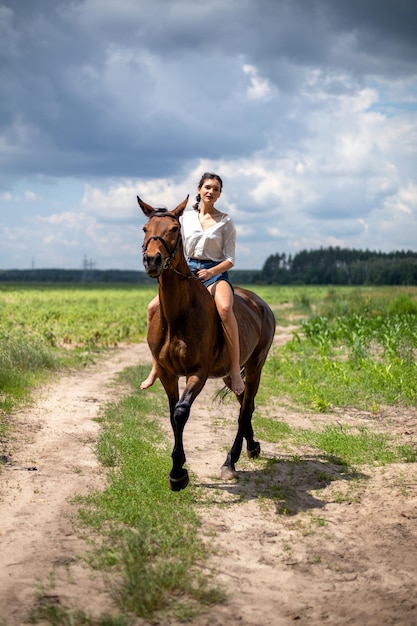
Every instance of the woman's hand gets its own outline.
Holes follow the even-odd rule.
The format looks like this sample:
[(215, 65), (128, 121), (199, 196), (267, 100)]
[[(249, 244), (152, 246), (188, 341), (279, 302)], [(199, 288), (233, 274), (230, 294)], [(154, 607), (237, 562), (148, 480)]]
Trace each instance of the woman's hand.
[(198, 278), (202, 281), (204, 281), (208, 280), (214, 276), (214, 275), (211, 270), (207, 269), (199, 269), (197, 273)]

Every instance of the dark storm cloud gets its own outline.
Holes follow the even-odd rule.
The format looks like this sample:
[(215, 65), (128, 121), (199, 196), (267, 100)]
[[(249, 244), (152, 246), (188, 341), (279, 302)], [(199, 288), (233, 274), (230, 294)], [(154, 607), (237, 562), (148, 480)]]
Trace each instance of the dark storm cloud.
[[(297, 112), (301, 102), (295, 96), (308, 68), (316, 67), (353, 71), (359, 81), (366, 73), (381, 77), (394, 71), (400, 76), (416, 71), (416, 2), (401, 0), (348, 2), (322, 1), (233, 0), (204, 3), (155, 0), (136, 2), (57, 2), (52, 0), (6, 1), (0, 9), (2, 78), (0, 90), (0, 129), (7, 146), (0, 163), (4, 175), (18, 176), (39, 173), (58, 175), (127, 175), (178, 172), (191, 159), (230, 157), (266, 148), (272, 131), (288, 147), (303, 131), (303, 117), (287, 116), (288, 107)], [(271, 102), (253, 102), (243, 99), (246, 78), (238, 68), (244, 63), (254, 64), (280, 95)], [(337, 78), (327, 83), (328, 93), (347, 88)]]

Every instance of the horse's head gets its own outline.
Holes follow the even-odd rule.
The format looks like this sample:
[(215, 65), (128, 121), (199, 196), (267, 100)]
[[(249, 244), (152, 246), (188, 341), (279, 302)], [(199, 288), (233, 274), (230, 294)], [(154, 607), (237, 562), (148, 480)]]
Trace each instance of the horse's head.
[(162, 271), (172, 263), (181, 245), (181, 229), (179, 219), (183, 212), (188, 202), (188, 197), (172, 211), (164, 209), (156, 209), (144, 202), (137, 196), (138, 203), (148, 220), (143, 229), (145, 234), (143, 245), (143, 262), (145, 270), (149, 276), (155, 278), (159, 277)]

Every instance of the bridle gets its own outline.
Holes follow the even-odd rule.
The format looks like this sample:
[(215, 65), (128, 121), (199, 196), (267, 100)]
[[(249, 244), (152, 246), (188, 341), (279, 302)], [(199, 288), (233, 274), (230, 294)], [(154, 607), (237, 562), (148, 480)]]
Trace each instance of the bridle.
[(168, 253), (168, 257), (165, 259), (162, 271), (166, 269), (170, 269), (183, 278), (197, 278), (194, 274), (188, 275), (183, 274), (177, 270), (172, 266), (172, 262), (176, 255), (182, 243), (181, 229), (179, 219), (174, 215), (166, 211), (168, 210), (161, 208), (163, 209), (155, 209), (149, 216), (149, 220), (155, 217), (168, 217), (173, 219), (178, 223), (179, 227), (177, 240), (172, 250), (171, 251), (166, 241), (161, 236), (155, 235), (148, 238), (142, 245), (142, 254), (145, 255), (149, 243), (154, 240), (162, 243)]
[[(151, 241), (155, 240), (161, 242), (165, 248), (168, 254), (168, 256), (165, 260), (163, 269), (170, 267), (175, 256), (182, 242), (181, 233), (181, 229), (179, 228), (177, 240), (175, 246), (171, 251), (166, 241), (161, 237), (156, 235), (149, 237), (142, 247), (143, 256), (145, 255), (148, 246)], [(149, 220), (155, 217), (168, 217), (174, 219), (179, 225), (179, 221), (177, 217), (168, 213), (165, 209), (156, 209), (149, 215)]]

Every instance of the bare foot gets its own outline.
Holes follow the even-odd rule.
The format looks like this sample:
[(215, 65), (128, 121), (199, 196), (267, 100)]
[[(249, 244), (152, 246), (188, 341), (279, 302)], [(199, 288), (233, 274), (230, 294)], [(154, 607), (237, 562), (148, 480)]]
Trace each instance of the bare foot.
[(156, 371), (153, 367), (152, 369), (148, 376), (141, 384), (140, 389), (144, 390), (152, 386), (157, 378), (157, 373)]
[(238, 396), (239, 396), (243, 393), (245, 389), (245, 385), (242, 379), (240, 372), (238, 372), (238, 373), (234, 375), (232, 373), (231, 378), (231, 388), (234, 393)]

